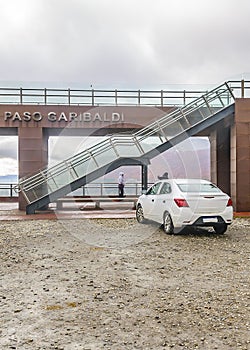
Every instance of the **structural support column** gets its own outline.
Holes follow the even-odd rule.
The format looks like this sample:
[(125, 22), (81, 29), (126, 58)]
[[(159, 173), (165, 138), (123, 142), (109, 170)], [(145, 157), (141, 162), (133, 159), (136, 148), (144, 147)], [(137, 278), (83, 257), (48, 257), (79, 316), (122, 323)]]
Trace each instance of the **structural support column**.
[[(23, 127), (18, 129), (19, 142), (18, 146), (19, 160), (19, 178), (29, 175), (48, 165), (48, 138), (43, 128), (35, 127), (29, 127), (25, 128)], [(19, 210), (25, 210), (27, 203), (25, 199), (21, 193), (19, 196)]]
[(142, 191), (146, 191), (148, 187), (148, 166), (144, 164), (142, 164), (141, 167), (142, 168), (141, 172), (142, 178), (141, 176), (142, 187)]
[(210, 136), (211, 154), (211, 180), (221, 189), (226, 193), (230, 195), (231, 191), (230, 184), (230, 128), (218, 127), (218, 129), (212, 132)]
[(235, 206), (235, 210), (240, 211), (250, 211), (250, 99), (246, 98), (242, 98), (240, 99), (236, 99), (235, 106), (235, 127), (234, 132), (235, 146), (234, 159), (232, 159), (232, 168), (235, 172), (235, 176), (234, 183), (232, 180), (232, 186), (234, 186), (235, 195), (234, 202)]

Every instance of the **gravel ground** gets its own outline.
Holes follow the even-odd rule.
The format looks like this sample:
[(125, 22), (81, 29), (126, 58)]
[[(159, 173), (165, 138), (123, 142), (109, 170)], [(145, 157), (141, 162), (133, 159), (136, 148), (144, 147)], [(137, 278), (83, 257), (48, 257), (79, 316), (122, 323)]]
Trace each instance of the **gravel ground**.
[(250, 219), (236, 219), (226, 233), (220, 236), (206, 230), (173, 236), (168, 236), (154, 224), (140, 225), (133, 219), (81, 219), (77, 220), (3, 221), (0, 227), (1, 260), (0, 273), (0, 349), (25, 349), (29, 350), (44, 349), (101, 349), (121, 350), (126, 349), (220, 349), (250, 349), (250, 299), (249, 276), (250, 254)]

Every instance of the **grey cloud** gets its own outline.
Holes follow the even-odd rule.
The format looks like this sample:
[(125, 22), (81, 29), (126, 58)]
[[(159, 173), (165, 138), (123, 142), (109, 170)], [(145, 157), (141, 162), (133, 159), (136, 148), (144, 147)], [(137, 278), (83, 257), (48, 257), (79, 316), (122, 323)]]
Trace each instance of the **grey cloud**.
[(17, 141), (17, 137), (1, 136), (0, 139), (0, 158), (11, 158), (14, 160), (16, 160), (18, 155), (17, 156), (18, 150)]
[(0, 41), (2, 53), (0, 60), (0, 74), (2, 81), (32, 81), (49, 82), (54, 81), (81, 82), (85, 88), (91, 84), (108, 88), (112, 85), (145, 88), (149, 85), (197, 83), (218, 82), (239, 73), (248, 71), (248, 61), (250, 53), (248, 41), (249, 35), (248, 17), (250, 6), (249, 0), (241, 0), (237, 2), (230, 0), (212, 0), (208, 2), (193, 0), (188, 1), (180, 0), (172, 1), (168, 0), (146, 1), (84, 0), (65, 1), (47, 0), (40, 1), (26, 0), (21, 2), (17, 0), (7, 2), (0, 0), (1, 5), (0, 24)]

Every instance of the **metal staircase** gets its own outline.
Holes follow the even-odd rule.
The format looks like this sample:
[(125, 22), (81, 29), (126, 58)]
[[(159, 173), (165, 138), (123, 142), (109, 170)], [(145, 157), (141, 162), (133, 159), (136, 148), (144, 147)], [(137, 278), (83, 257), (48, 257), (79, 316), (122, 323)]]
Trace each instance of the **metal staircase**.
[(124, 164), (124, 160), (131, 160), (126, 164), (147, 164), (149, 160), (187, 138), (194, 135), (228, 116), (234, 114), (234, 96), (228, 84), (224, 83), (218, 87), (208, 92), (194, 101), (181, 108), (177, 109), (133, 134), (115, 134), (89, 148), (54, 166), (39, 170), (37, 173), (20, 179), (19, 183), (16, 189), (18, 192), (22, 192), (27, 201), (26, 213), (33, 213), (38, 209), (73, 191), (83, 185), (94, 180)]

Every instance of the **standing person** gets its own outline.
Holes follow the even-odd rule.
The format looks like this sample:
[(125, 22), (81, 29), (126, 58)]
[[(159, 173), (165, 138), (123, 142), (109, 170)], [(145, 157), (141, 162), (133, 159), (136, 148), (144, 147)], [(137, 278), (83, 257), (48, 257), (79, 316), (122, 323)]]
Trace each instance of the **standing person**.
[(118, 180), (118, 191), (119, 197), (123, 197), (124, 195), (124, 185), (125, 187), (124, 173), (122, 172), (120, 172)]
[(159, 181), (160, 180), (164, 179), (168, 179), (169, 178), (168, 173), (169, 172), (165, 172), (162, 176), (158, 176)]

